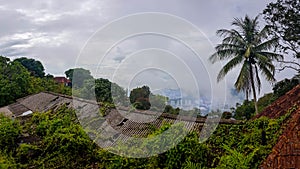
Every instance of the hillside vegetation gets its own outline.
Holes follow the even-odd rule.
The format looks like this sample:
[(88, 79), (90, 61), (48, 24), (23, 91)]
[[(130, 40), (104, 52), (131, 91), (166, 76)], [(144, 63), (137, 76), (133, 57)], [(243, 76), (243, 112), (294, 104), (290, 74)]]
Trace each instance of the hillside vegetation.
[[(181, 168), (195, 166), (203, 168), (257, 168), (261, 162), (270, 152), (282, 130), (281, 126), (290, 113), (278, 119), (261, 118), (238, 125), (219, 125), (217, 129), (211, 137), (205, 143), (199, 143), (198, 133), (192, 132), (179, 144), (166, 152), (152, 157), (140, 159), (122, 157), (111, 153), (97, 146), (88, 136), (84, 131), (76, 119), (75, 112), (63, 106), (56, 111), (51, 111), (44, 113), (35, 112), (31, 118), (18, 119), (13, 120), (3, 116), (0, 117), (0, 144), (1, 148), (0, 157), (0, 168)], [(159, 133), (167, 129), (170, 125), (166, 124), (153, 133)]]

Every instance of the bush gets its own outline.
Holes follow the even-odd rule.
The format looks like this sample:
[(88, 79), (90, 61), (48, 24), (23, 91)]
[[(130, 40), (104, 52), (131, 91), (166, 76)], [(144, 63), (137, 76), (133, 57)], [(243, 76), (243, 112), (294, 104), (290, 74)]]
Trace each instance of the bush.
[(17, 146), (17, 140), (19, 136), (21, 130), (20, 126), (18, 122), (11, 119), (0, 114), (0, 146), (2, 151), (10, 151), (14, 150)]
[[(297, 110), (295, 105), (286, 115), (276, 119), (269, 119), (264, 117), (237, 125), (219, 125), (213, 134), (203, 143), (199, 143), (199, 133), (191, 132), (176, 145), (171, 144), (174, 140), (178, 138), (179, 133), (185, 132), (183, 123), (177, 123), (172, 125), (168, 123), (164, 124), (159, 128), (153, 127), (153, 132), (147, 136), (150, 138), (165, 132), (166, 135), (160, 140), (150, 139), (139, 145), (130, 144), (123, 147), (132, 152), (139, 153), (145, 150), (152, 151), (160, 147), (153, 147), (161, 145), (167, 146), (170, 148), (167, 152), (146, 158), (131, 158), (119, 156), (98, 147), (94, 143), (88, 136), (76, 120), (76, 116), (74, 111), (63, 107), (54, 112), (38, 113), (34, 113), (32, 119), (22, 128), (22, 132), (32, 130), (31, 136), (40, 136), (40, 141), (31, 143), (23, 143), (18, 146), (16, 138), (18, 137), (21, 129), (17, 122), (2, 116), (0, 128), (1, 134), (1, 145), (8, 145), (9, 141), (14, 139), (13, 146), (4, 151), (0, 149), (0, 168), (184, 168), (192, 167), (197, 168), (232, 168), (236, 167), (241, 168), (257, 168), (261, 162), (271, 151), (281, 133), (281, 126), (293, 111)], [(136, 148), (138, 146), (145, 146), (140, 149)], [(169, 131), (170, 127), (174, 129), (172, 132)], [(8, 138), (15, 138), (13, 139), (4, 140)]]
[(252, 101), (245, 100), (242, 105), (238, 106), (237, 106), (234, 116), (235, 119), (242, 120), (247, 119), (247, 120), (251, 118), (254, 115), (255, 111), (254, 102)]
[(3, 169), (16, 169), (18, 168), (16, 163), (14, 159), (11, 154), (10, 152), (9, 154), (2, 152), (0, 149), (0, 168)]

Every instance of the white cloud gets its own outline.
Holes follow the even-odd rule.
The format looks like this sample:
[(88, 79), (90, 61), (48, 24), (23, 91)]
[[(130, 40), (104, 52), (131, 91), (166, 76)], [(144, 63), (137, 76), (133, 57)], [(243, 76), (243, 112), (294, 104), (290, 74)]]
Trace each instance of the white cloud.
[(52, 21), (59, 20), (61, 16), (61, 14), (52, 14), (48, 13), (48, 10), (32, 10), (26, 9), (28, 10), (22, 9), (16, 9), (17, 12), (29, 18), (33, 23), (38, 24), (42, 24), (46, 22)]
[[(21, 56), (33, 57), (42, 61), (45, 67), (47, 72), (58, 75), (62, 75), (68, 68), (74, 67), (78, 55), (85, 43), (94, 32), (110, 21), (114, 19), (139, 12), (160, 12), (169, 13), (183, 18), (195, 25), (211, 40), (213, 46), (222, 40), (215, 35), (216, 30), (222, 28), (230, 28), (230, 23), (234, 17), (242, 17), (248, 14), (253, 17), (261, 12), (269, 1), (252, 1), (230, 0), (225, 1), (215, 0), (208, 1), (198, 0), (192, 0), (188, 2), (180, 0), (168, 0), (164, 1), (156, 0), (150, 1), (130, 0), (126, 1), (116, 0), (94, 0), (82, 1), (76, 0), (72, 1), (66, 0), (50, 0), (46, 1), (34, 0), (29, 2), (12, 0), (10, 1), (0, 1), (0, 17), (1, 21), (0, 36), (0, 54), (6, 56), (14, 57)], [(128, 39), (113, 48), (99, 69), (99, 60), (100, 56), (93, 59), (86, 58), (85, 62), (82, 62), (82, 66), (89, 67), (94, 70), (98, 70), (95, 75), (106, 77), (110, 77), (119, 62), (122, 63), (129, 55), (138, 50), (149, 48), (159, 48), (169, 50), (182, 58), (195, 73), (200, 85), (202, 92), (207, 92), (208, 96), (211, 92), (211, 86), (205, 83), (215, 76), (209, 77), (205, 71), (207, 69), (211, 69), (216, 75), (221, 66), (216, 65), (211, 65), (206, 59), (213, 51), (212, 46), (208, 43), (202, 43), (208, 41), (205, 37), (198, 39), (194, 39), (196, 32), (179, 32), (183, 27), (168, 27), (166, 26), (164, 30), (166, 34), (178, 31), (178, 37), (191, 41), (190, 45), (200, 51), (201, 64), (193, 57), (191, 51), (185, 48), (181, 43), (174, 40), (157, 36), (141, 36)], [(133, 23), (127, 27), (119, 27), (109, 33), (101, 39), (103, 46), (93, 46), (97, 52), (102, 53), (108, 50), (105, 45), (109, 45), (118, 35), (113, 32), (123, 31), (123, 32), (136, 30), (135, 23)], [(236, 77), (237, 69), (227, 76), (227, 88), (232, 87)], [(262, 92), (271, 90), (270, 85), (264, 83)], [(278, 75), (279, 79), (288, 76), (290, 72), (284, 71), (282, 76)], [(211, 79), (211, 85), (221, 85), (216, 83), (216, 80)], [(151, 20), (147, 23), (141, 26), (147, 27)], [(183, 76), (178, 68), (178, 75)], [(222, 91), (216, 91), (223, 95)], [(128, 67), (128, 72), (132, 69)], [(168, 64), (167, 60), (164, 64)], [(100, 70), (104, 68), (102, 72)]]

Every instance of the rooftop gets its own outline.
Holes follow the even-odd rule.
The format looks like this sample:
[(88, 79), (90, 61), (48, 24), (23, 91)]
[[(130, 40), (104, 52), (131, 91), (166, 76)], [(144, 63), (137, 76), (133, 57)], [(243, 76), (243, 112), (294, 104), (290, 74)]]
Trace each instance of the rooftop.
[[(208, 120), (205, 118), (197, 118), (182, 116), (150, 111), (129, 111), (129, 109), (125, 107), (121, 107), (118, 109), (111, 109), (107, 116), (102, 117), (99, 112), (100, 105), (94, 101), (86, 100), (74, 97), (48, 92), (42, 92), (40, 93), (34, 94), (17, 100), (17, 102), (2, 108), (1, 110), (6, 110), (3, 112), (9, 112), (17, 118), (24, 118), (25, 114), (31, 115), (27, 111), (38, 112), (45, 112), (51, 110), (55, 110), (63, 105), (66, 105), (70, 108), (75, 108), (77, 117), (84, 128), (95, 131), (100, 132), (110, 131), (110, 133), (115, 133), (112, 138), (120, 138), (125, 140), (133, 136), (138, 137), (144, 137), (153, 131), (153, 127), (158, 128), (165, 123), (173, 124), (179, 122), (183, 122), (187, 130), (192, 131), (200, 132), (204, 124)], [(227, 119), (221, 119), (219, 123), (222, 124), (236, 124), (240, 121)], [(108, 146), (112, 144), (113, 139), (104, 144)]]
[(260, 118), (258, 117), (265, 116), (271, 118), (277, 118), (290, 112), (290, 116), (282, 127), (283, 131), (282, 135), (278, 139), (277, 144), (273, 147), (272, 151), (264, 161), (260, 167), (263, 169), (284, 168), (299, 168), (300, 164), (300, 84), (295, 87), (290, 91), (283, 96), (278, 99), (264, 110), (262, 113), (258, 114), (255, 118)]

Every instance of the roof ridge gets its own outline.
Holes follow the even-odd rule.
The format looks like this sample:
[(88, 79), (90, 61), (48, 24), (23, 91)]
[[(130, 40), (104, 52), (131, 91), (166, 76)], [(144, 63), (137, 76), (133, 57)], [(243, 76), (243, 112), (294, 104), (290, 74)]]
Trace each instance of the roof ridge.
[[(252, 118), (253, 119), (260, 118), (258, 117), (265, 116), (271, 118), (277, 118), (286, 113), (286, 109), (287, 110), (292, 106), (300, 102), (300, 84), (294, 87), (294, 88), (287, 92), (282, 96), (281, 96), (263, 110), (263, 111)], [(287, 102), (289, 106), (285, 106)]]

